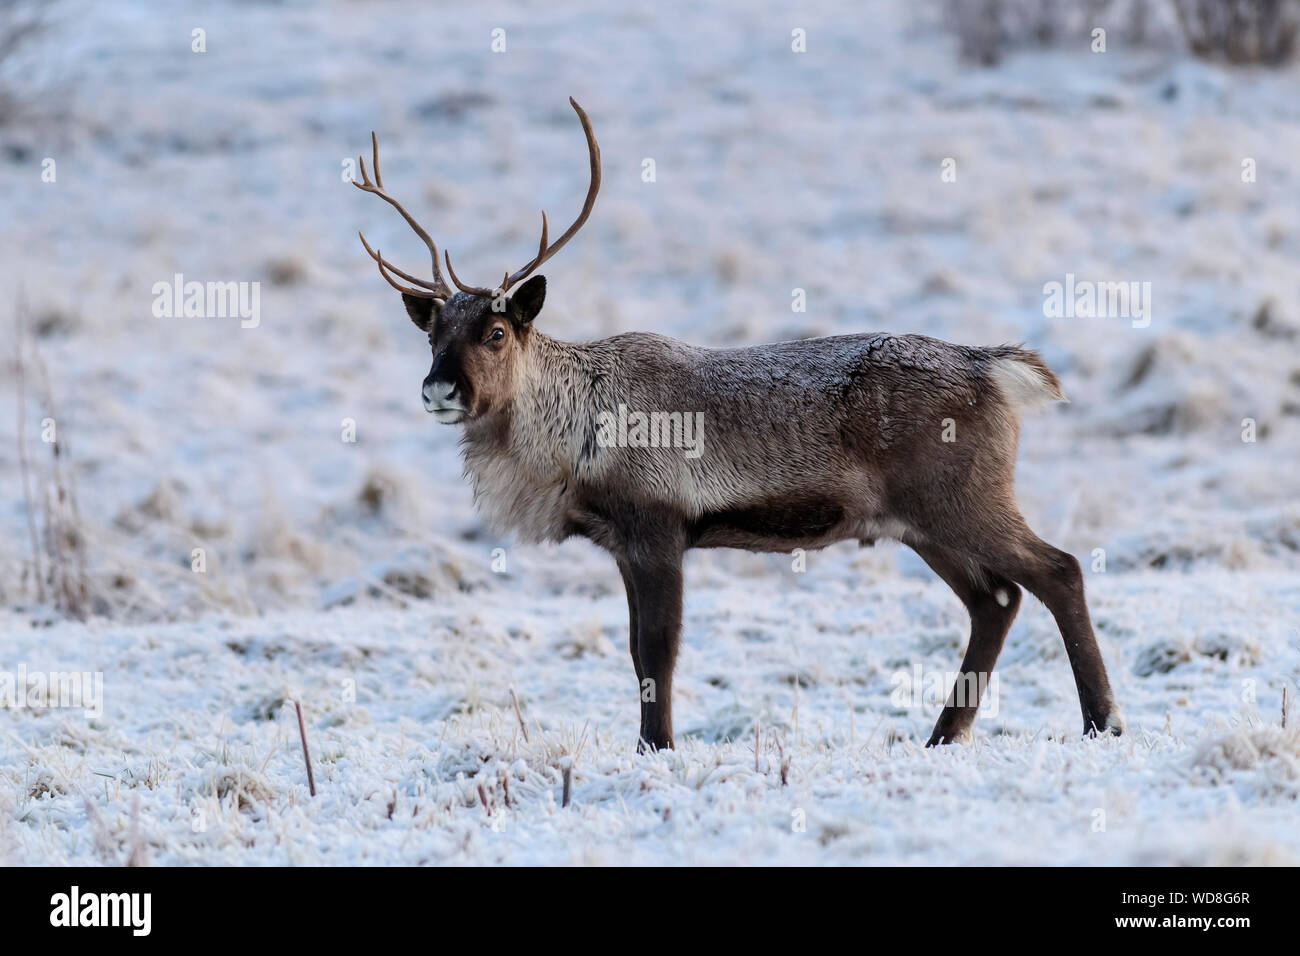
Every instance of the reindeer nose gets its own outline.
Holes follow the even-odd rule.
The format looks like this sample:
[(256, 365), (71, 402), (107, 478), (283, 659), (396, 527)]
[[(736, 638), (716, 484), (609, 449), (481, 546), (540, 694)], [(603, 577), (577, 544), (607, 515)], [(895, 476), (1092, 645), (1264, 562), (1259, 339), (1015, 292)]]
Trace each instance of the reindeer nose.
[(432, 411), (449, 401), (454, 397), (456, 390), (456, 384), (452, 382), (438, 382), (427, 378), (422, 387), (421, 397), (426, 410)]

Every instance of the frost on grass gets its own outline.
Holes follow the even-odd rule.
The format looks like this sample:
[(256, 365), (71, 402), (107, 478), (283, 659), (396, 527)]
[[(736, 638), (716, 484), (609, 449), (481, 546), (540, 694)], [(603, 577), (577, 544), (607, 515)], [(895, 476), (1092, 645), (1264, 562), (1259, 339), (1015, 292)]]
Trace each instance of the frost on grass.
[(1267, 796), (1282, 795), (1293, 799), (1300, 794), (1300, 729), (1293, 725), (1284, 729), (1276, 725), (1244, 725), (1205, 740), (1199, 745), (1193, 757), (1192, 765), (1202, 779), (1217, 783), (1235, 779), (1250, 789)]
[[(892, 663), (951, 672), (958, 654), (949, 641), (919, 642), (917, 619), (941, 628), (962, 612), (941, 584), (883, 573), (871, 582), (880, 602), (825, 601), (834, 579), (783, 593), (776, 619), (816, 625), (784, 634), (753, 623), (754, 582), (731, 579), (688, 603), (676, 697), (679, 749), (647, 756), (635, 753), (637, 686), (625, 657), (622, 595), (593, 598), (576, 619), (568, 596), (528, 594), (486, 606), (472, 593), (403, 610), (351, 608), (158, 626), (31, 625), (15, 614), (6, 622), (7, 646), (17, 659), (82, 659), (106, 673), (105, 712), (95, 721), (19, 708), (6, 711), (5, 761), (0, 762), (7, 862), (123, 862), (133, 851), (155, 864), (314, 863), (1012, 863), (1293, 862), (1300, 858), (1300, 833), (1295, 829), (1297, 730), (1279, 728), (1282, 676), (1300, 668), (1295, 639), (1276, 619), (1300, 613), (1300, 590), (1292, 578), (1205, 574), (1097, 577), (1091, 588), (1101, 639), (1129, 725), (1125, 738), (1081, 739), (1073, 683), (1050, 614), (1027, 601), (1003, 653), (997, 708), (979, 720), (970, 745), (924, 749), (938, 705), (897, 706)], [(1125, 650), (1177, 625), (1172, 605), (1196, 618), (1233, 603), (1247, 577), (1279, 603), (1241, 607), (1229, 632), (1187, 636), (1191, 660), (1148, 671)], [(318, 795), (309, 797), (292, 701), (303, 702)], [(565, 768), (570, 773), (570, 805), (563, 806)]]

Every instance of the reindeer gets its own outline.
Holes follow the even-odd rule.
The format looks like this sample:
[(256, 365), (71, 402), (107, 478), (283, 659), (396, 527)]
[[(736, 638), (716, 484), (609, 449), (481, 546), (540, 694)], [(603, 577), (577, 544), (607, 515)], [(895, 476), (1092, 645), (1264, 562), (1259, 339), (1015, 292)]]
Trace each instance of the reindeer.
[[(407, 314), (432, 345), (432, 365), (422, 384), (423, 407), (440, 423), (463, 426), (462, 455), (478, 508), (494, 527), (532, 543), (583, 536), (613, 555), (626, 588), (632, 661), (641, 694), (639, 749), (673, 747), (671, 691), (682, 621), (683, 555), (690, 548), (730, 547), (769, 553), (821, 548), (843, 540), (897, 539), (914, 550), (952, 589), (968, 610), (972, 626), (961, 672), (927, 745), (965, 738), (1025, 588), (1047, 606), (1060, 629), (1076, 682), (1086, 735), (1122, 733), (1122, 724), (1090, 621), (1079, 562), (1034, 535), (1017, 509), (1012, 486), (1021, 410), (1065, 400), (1058, 379), (1035, 352), (1014, 346), (969, 347), (917, 335), (853, 334), (740, 348), (707, 349), (651, 333), (629, 333), (579, 345), (550, 338), (534, 326), (545, 299), (546, 279), (533, 273), (569, 242), (589, 217), (601, 182), (600, 154), (587, 113), (571, 98), (585, 135), (590, 159), (590, 184), (582, 210), (569, 228), (551, 244), (544, 211), (537, 255), (493, 288), (466, 286), (443, 255), (455, 292), (444, 282), (436, 243), (381, 183), (376, 136), (372, 132), (372, 181), (361, 159), (362, 188), (392, 205), (429, 248), (433, 280), (404, 273), (361, 239), (384, 279), (401, 293)], [(692, 457), (662, 443), (602, 441), (602, 420), (617, 409), (649, 415), (669, 410), (697, 414), (704, 425), (702, 454)]]

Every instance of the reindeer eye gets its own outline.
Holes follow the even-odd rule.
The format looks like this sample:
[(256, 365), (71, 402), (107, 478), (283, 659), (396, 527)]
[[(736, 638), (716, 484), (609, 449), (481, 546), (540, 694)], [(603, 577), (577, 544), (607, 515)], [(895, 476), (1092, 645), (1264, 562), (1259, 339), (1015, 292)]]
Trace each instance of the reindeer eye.
[(489, 337), (490, 341), (501, 341), (504, 337), (504, 330), (500, 327), (495, 327), (492, 331)]

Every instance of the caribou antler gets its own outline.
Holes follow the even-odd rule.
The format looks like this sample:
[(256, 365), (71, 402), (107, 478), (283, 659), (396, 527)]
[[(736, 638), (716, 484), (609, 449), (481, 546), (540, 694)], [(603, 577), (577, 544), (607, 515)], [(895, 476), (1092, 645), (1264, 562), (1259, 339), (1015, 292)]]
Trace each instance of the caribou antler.
[(579, 118), (587, 141), (590, 163), (590, 178), (589, 187), (582, 210), (567, 230), (551, 246), (547, 246), (547, 222), (545, 212), (541, 213), (543, 217), (541, 242), (538, 255), (521, 269), (505, 279), (505, 289), (526, 278), (541, 265), (557, 253), (584, 225), (593, 207), (601, 182), (601, 172), (600, 151), (588, 116), (571, 96), (569, 101)]
[[(529, 276), (541, 265), (553, 256), (578, 232), (589, 216), (601, 183), (600, 153), (589, 118), (571, 96), (570, 103), (579, 117), (587, 142), (590, 161), (590, 184), (582, 210), (567, 230), (553, 243), (548, 246), (548, 221), (543, 210), (541, 238), (537, 255), (514, 274), (507, 273), (499, 287), (492, 289), (464, 285), (456, 275), (446, 251), (443, 256), (452, 283), (464, 293), (494, 298)], [(406, 294), (424, 298), (446, 299), (452, 294), (441, 274), (436, 245), (427, 233), (383, 187), (379, 170), (377, 139), (372, 131), (374, 182), (369, 179), (363, 158), (359, 159), (363, 183), (353, 183), (361, 189), (379, 196), (396, 208), (431, 251), (434, 282), (419, 279), (386, 262), (378, 251), (372, 249), (359, 232), (366, 251), (376, 262), (381, 274), (393, 287)], [(390, 272), (419, 287), (404, 287), (395, 281)]]
[(486, 288), (469, 286), (461, 282), (456, 275), (451, 265), (448, 252), (444, 251), (444, 260), (451, 279), (458, 289), (468, 294), (493, 298), (499, 292), (503, 292), (508, 284), (508, 275), (499, 290), (494, 290)]
[[(434, 280), (430, 282), (415, 277), (386, 262), (379, 251), (372, 250), (362, 234), (358, 234), (367, 252), (377, 263), (380, 273), (390, 285), (401, 292), (415, 297), (445, 300), (453, 294), (442, 277), (439, 267), (437, 247), (431, 237), (405, 209), (399, 202), (384, 190), (379, 167), (377, 137), (372, 130), (372, 162), (374, 174), (374, 182), (369, 178), (363, 156), (358, 158), (363, 183), (353, 181), (353, 185), (362, 190), (377, 195), (395, 208), (430, 249)], [(389, 273), (391, 271), (419, 288), (405, 287), (396, 282)]]

